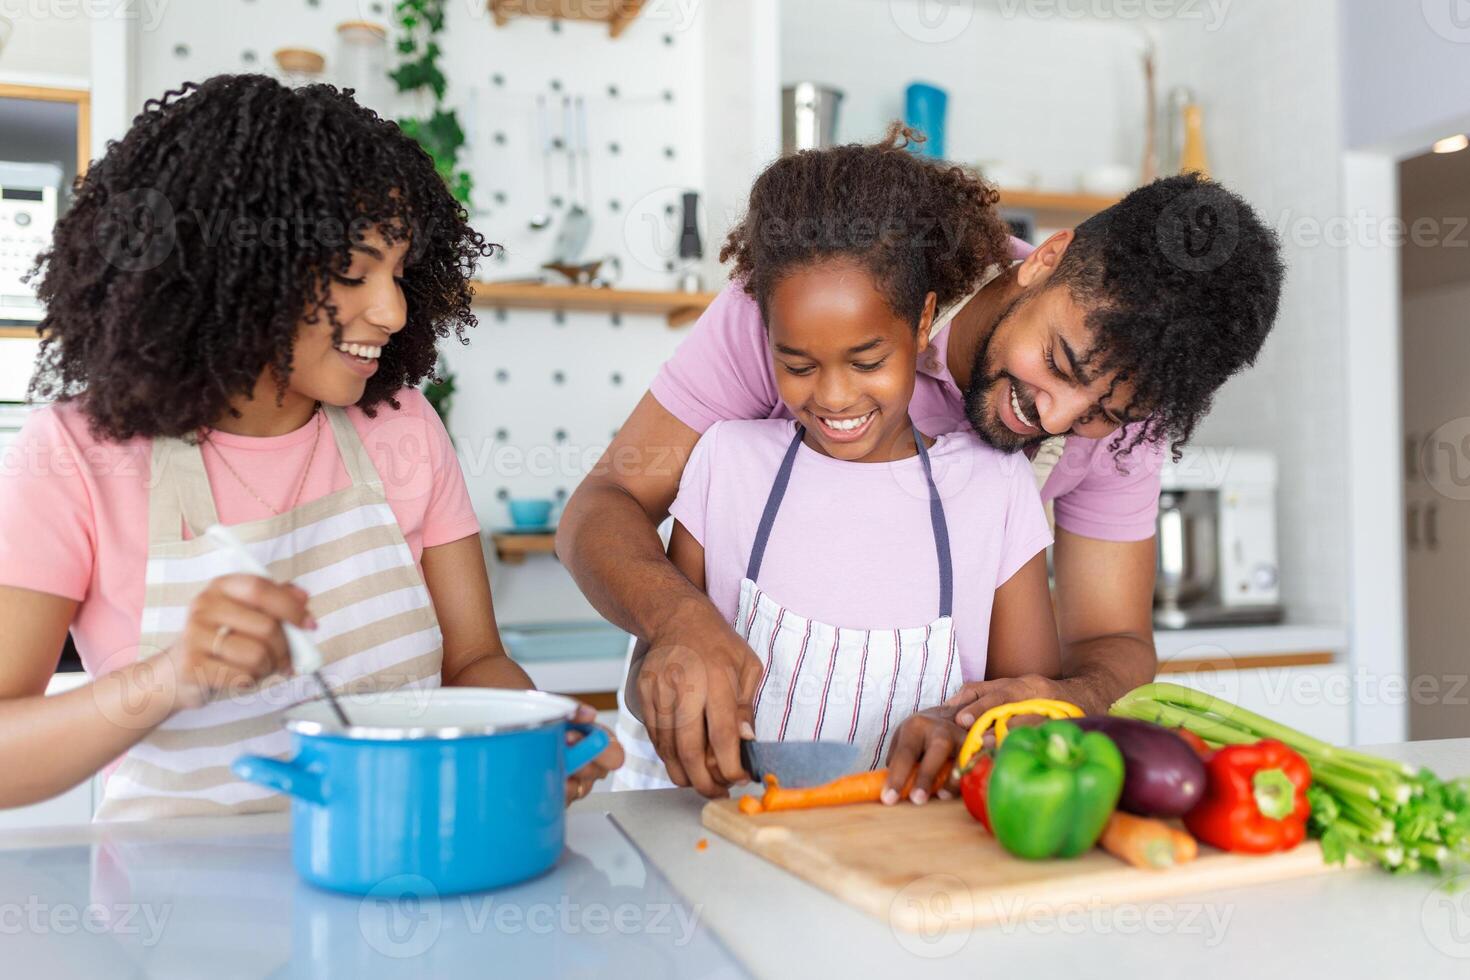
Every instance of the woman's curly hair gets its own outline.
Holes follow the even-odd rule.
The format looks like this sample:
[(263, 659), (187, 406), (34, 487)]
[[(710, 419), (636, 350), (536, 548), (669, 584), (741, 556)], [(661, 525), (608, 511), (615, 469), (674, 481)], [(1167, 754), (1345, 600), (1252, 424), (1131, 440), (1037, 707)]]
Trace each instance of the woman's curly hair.
[(45, 309), (42, 351), (30, 393), (40, 399), (78, 399), (95, 433), (113, 439), (187, 435), (231, 413), (231, 400), (250, 394), (267, 367), (283, 395), (291, 372), (293, 341), (301, 320), (326, 316), (340, 340), (342, 327), (328, 298), (330, 280), (350, 266), (354, 241), (375, 227), (389, 243), (412, 239), (403, 279), (408, 321), (386, 347), (358, 405), (368, 412), (431, 375), (437, 360), (436, 341), (473, 325), (471, 281), (478, 260), (496, 249), (469, 226), (467, 213), (451, 195), (429, 156), (394, 124), (352, 101), (351, 94), (323, 84), (292, 90), (263, 75), (223, 75), (183, 86), (147, 103), (130, 128), (76, 183), (73, 206), (57, 223), (51, 247), (38, 258), (38, 296)]
[(966, 296), (991, 265), (1009, 260), (1009, 229), (994, 209), (1000, 195), (973, 171), (910, 153), (908, 145), (923, 141), (923, 136), (895, 122), (880, 142), (799, 152), (769, 165), (753, 184), (745, 217), (730, 233), (720, 253), (721, 262), (733, 260), (732, 274), (765, 311), (773, 289), (788, 272), (814, 262), (843, 257), (858, 260), (872, 275), (895, 313), (917, 327), (928, 291), (934, 292), (940, 309)]

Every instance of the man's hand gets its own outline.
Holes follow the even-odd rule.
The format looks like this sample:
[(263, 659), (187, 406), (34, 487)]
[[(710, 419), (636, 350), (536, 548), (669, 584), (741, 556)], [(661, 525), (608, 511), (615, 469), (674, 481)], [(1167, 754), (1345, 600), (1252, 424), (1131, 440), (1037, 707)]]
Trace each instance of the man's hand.
[(686, 616), (672, 618), (662, 635), (650, 637), (650, 650), (639, 668), (638, 689), (642, 705), (644, 725), (674, 784), (692, 787), (708, 798), (728, 796), (728, 786), (750, 779), (740, 763), (740, 740), (754, 738), (752, 701), (763, 672), (758, 657), (711, 605), (694, 605)]
[[(888, 776), (880, 800), (888, 806), (898, 802), (911, 774), (917, 769), (909, 799), (916, 804), (923, 804), (929, 797), (929, 792), (938, 784), (942, 787), (949, 782), (949, 772), (967, 733), (967, 729), (955, 723), (952, 710), (940, 705), (912, 715), (901, 724), (890, 747), (888, 758)], [(951, 794), (948, 788), (938, 788), (937, 795), (946, 800)]]
[[(1037, 698), (1042, 698), (1072, 702), (1075, 695), (1066, 680), (1055, 680), (1037, 675), (1024, 676), (967, 683), (940, 706), (960, 726), (967, 729), (987, 710), (1002, 705)], [(1079, 704), (1087, 712), (1088, 706)]]

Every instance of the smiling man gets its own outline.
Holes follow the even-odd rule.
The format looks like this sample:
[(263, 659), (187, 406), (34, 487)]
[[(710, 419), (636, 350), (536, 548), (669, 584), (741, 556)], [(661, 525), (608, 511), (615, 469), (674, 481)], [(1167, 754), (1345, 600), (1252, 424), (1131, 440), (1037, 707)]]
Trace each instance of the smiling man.
[[(1157, 180), (1073, 230), (1059, 233), (993, 276), (936, 324), (929, 352), (921, 359), (910, 415), (931, 436), (968, 424), (990, 445), (1031, 455), (1042, 497), (1055, 519), (1055, 597), (1064, 676), (1010, 678), (969, 684), (946, 705), (961, 724), (990, 706), (1031, 697), (1060, 698), (1097, 712), (1156, 673), (1151, 620), (1160, 460), (1170, 445), (1188, 440), (1222, 382), (1253, 362), (1276, 317), (1283, 273), (1276, 236), (1241, 198), (1203, 177), (1188, 175)], [(677, 732), (649, 731), (673, 779), (715, 796), (740, 776), (738, 737), (749, 734), (751, 698), (761, 676), (760, 662), (705, 596), (668, 562), (656, 530), (678, 490), (683, 463), (701, 433), (717, 420), (782, 416), (760, 309), (736, 282), (718, 296), (627, 420), (598, 466), (573, 495), (560, 522), (557, 551), (600, 613), (646, 641), (650, 651), (638, 669), (655, 677), (659, 717), (676, 719)]]

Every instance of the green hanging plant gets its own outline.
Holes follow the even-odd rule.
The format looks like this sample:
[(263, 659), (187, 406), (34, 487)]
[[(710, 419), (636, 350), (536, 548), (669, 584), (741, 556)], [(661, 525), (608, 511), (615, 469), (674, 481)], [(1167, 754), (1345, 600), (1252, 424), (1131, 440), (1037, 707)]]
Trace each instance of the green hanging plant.
[(411, 94), (427, 90), (433, 96), (433, 107), (427, 118), (403, 118), (399, 120), (400, 128), (421, 145), (434, 161), (437, 170), (456, 199), (468, 207), (473, 183), (472, 174), (458, 168), (458, 158), (465, 141), (465, 135), (454, 109), (444, 105), (447, 80), (440, 66), (441, 49), (436, 40), (444, 28), (446, 0), (398, 0), (393, 11), (400, 33), (396, 46), (400, 62), (389, 74), (400, 94)]

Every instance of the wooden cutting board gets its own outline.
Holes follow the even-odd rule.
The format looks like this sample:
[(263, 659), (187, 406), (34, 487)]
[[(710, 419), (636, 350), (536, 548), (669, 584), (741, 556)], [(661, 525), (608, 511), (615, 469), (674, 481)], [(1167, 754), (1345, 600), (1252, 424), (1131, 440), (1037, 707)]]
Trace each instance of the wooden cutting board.
[(1010, 856), (966, 811), (961, 801), (932, 801), (924, 806), (867, 804), (753, 815), (740, 814), (734, 800), (718, 800), (704, 806), (701, 821), (715, 833), (797, 875), (846, 902), (901, 929), (932, 934), (939, 930), (1005, 923), (1125, 902), (1136, 902), (1323, 873), (1340, 867), (1325, 864), (1318, 844), (1311, 840), (1286, 853), (1262, 856), (1232, 854), (1202, 846), (1197, 860), (1162, 872), (1135, 869), (1099, 849), (1074, 860), (1032, 862)]

